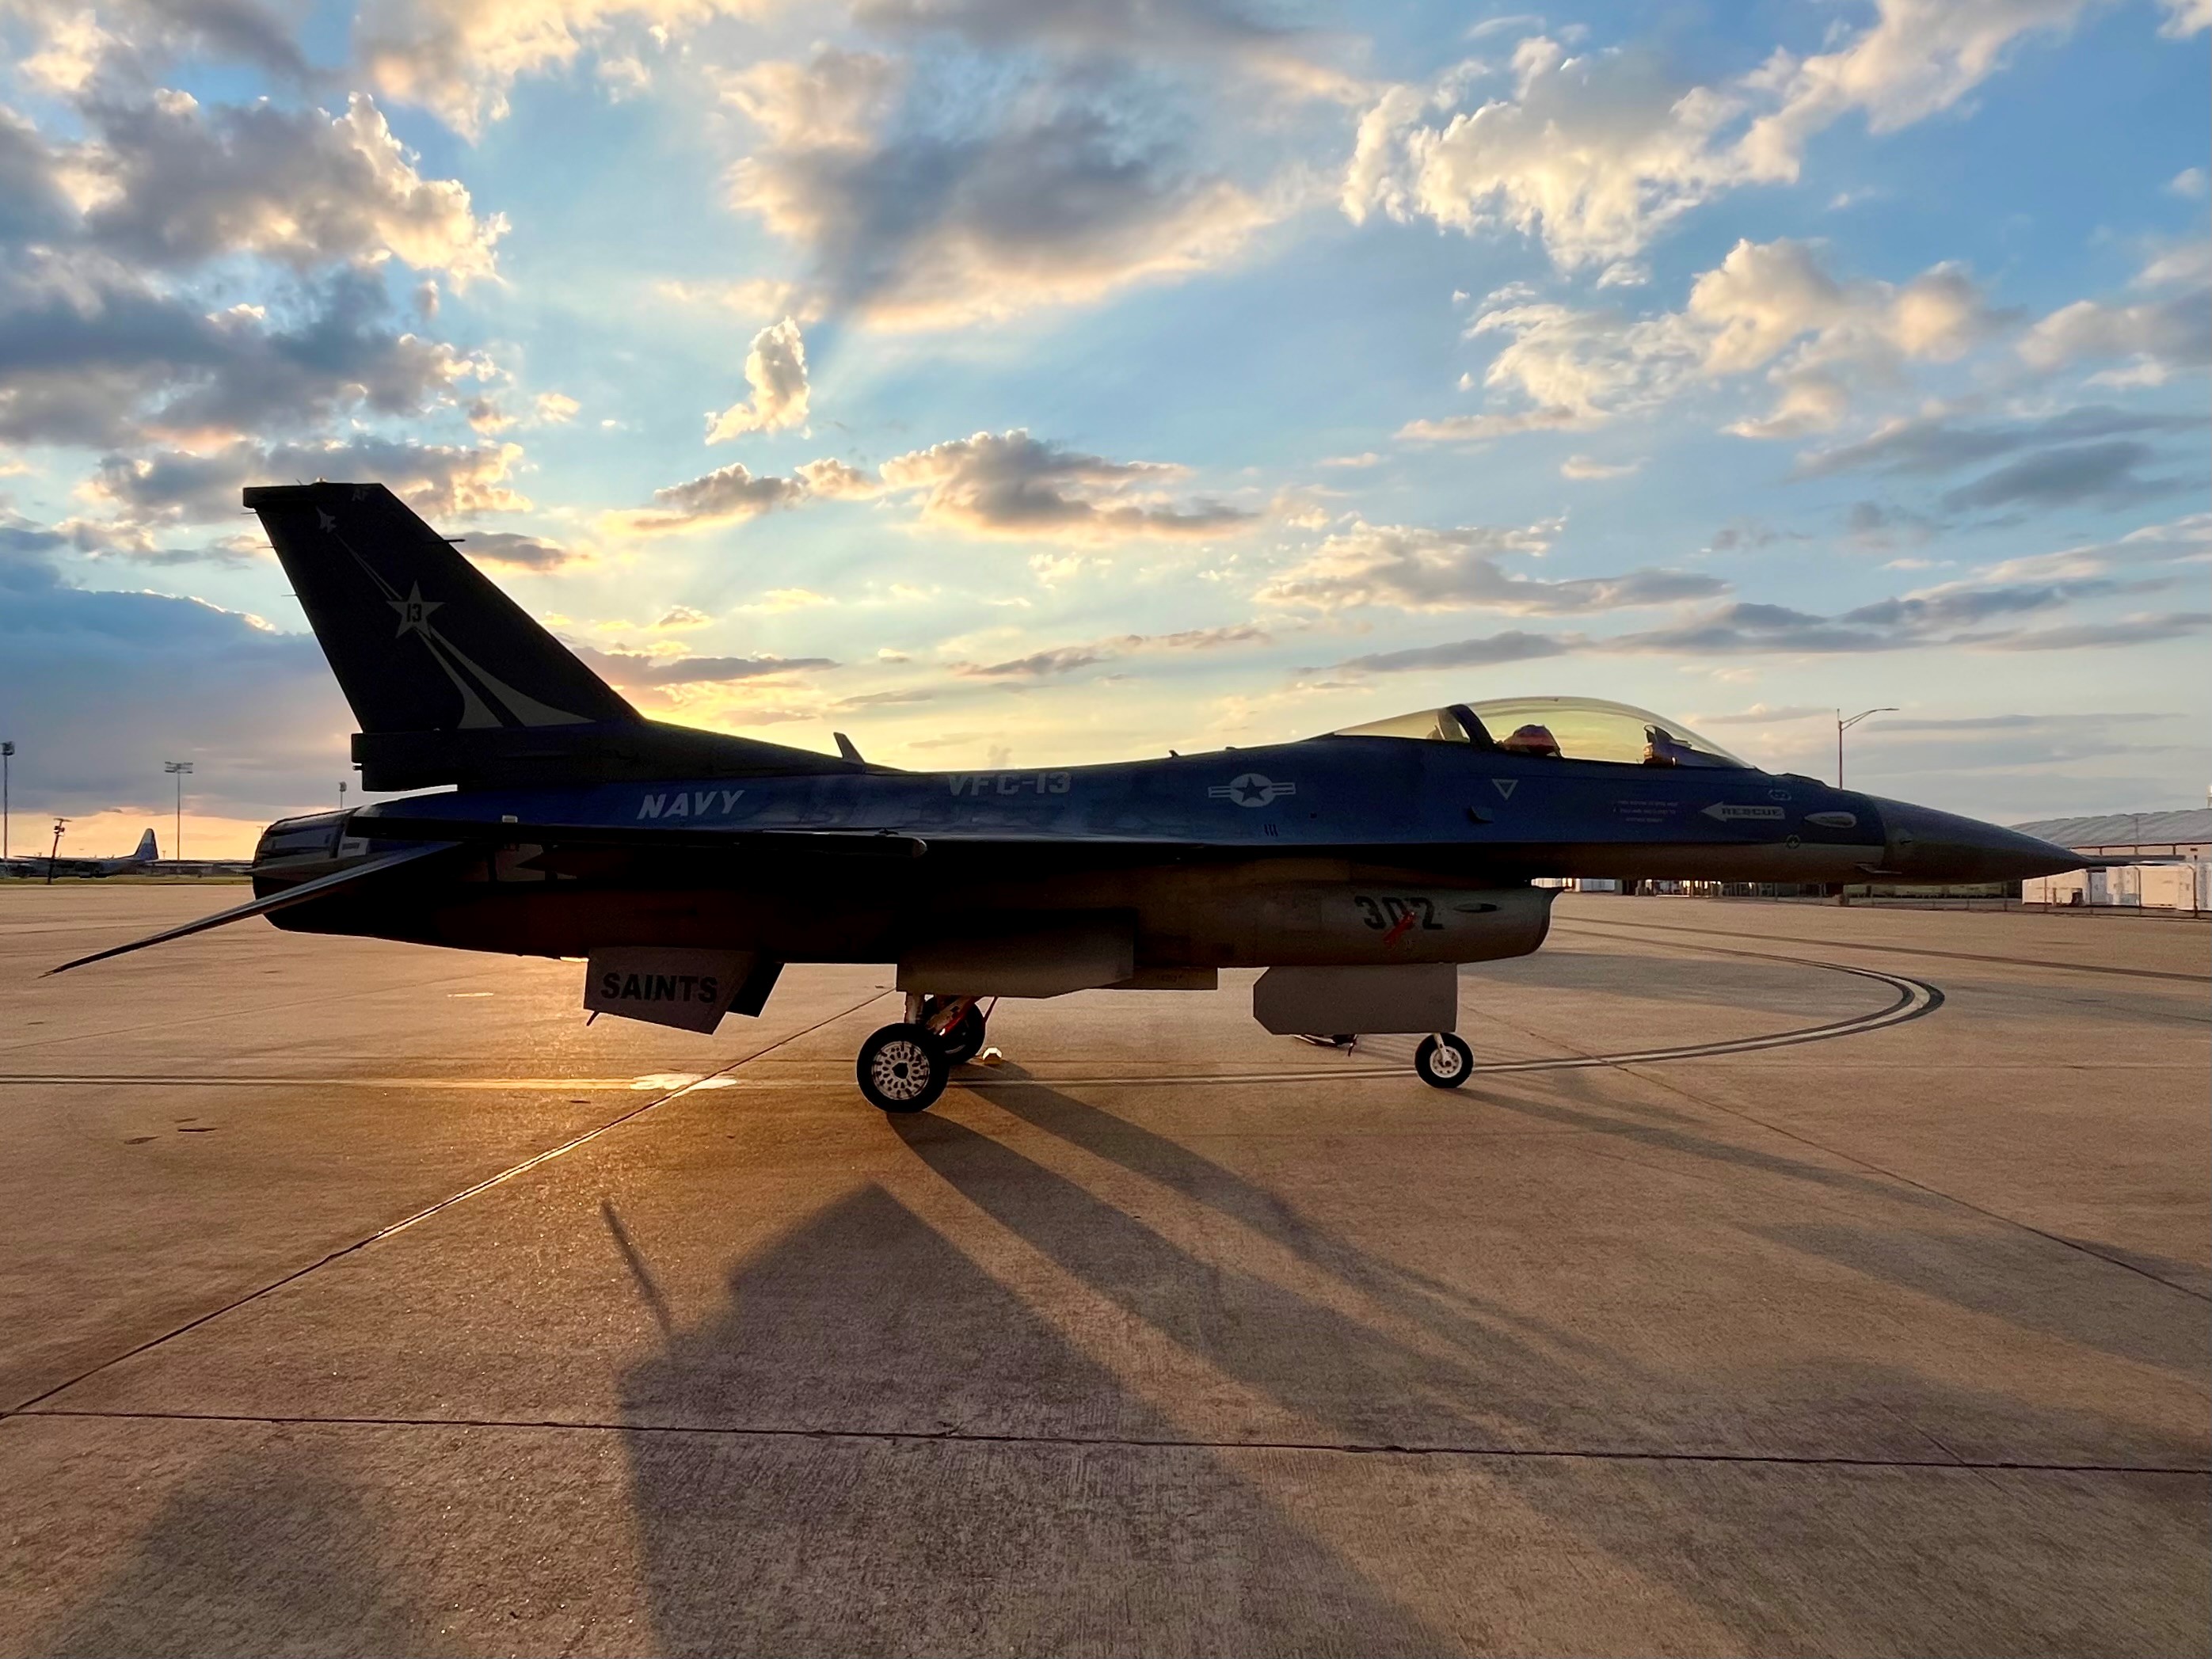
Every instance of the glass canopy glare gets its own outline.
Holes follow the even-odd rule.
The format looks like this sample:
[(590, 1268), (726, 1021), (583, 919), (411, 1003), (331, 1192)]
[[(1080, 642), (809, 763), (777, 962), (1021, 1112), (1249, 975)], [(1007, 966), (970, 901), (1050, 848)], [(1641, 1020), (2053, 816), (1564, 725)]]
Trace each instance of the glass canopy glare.
[(1526, 697), (1492, 700), (1412, 713), (1341, 729), (1330, 736), (1379, 737), (1468, 744), (1479, 748), (1547, 757), (1633, 765), (1745, 769), (1747, 763), (1675, 721), (1632, 706), (1594, 698)]

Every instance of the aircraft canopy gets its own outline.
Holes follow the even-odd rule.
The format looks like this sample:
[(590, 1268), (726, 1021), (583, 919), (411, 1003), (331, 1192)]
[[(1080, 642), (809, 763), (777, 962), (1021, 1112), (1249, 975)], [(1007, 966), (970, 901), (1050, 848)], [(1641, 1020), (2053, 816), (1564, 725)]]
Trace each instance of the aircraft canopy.
[(1330, 736), (1379, 737), (1469, 744), (1477, 747), (1558, 758), (1652, 766), (1747, 769), (1747, 763), (1676, 721), (1629, 705), (1598, 699), (1561, 697), (1525, 697), (1492, 700), (1419, 711), (1340, 729)]

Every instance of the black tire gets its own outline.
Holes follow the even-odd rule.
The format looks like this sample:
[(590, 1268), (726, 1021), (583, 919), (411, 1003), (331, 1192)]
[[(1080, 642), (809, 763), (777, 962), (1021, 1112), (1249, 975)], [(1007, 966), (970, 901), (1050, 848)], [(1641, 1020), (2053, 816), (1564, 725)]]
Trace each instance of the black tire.
[(871, 1103), (888, 1113), (914, 1113), (927, 1109), (943, 1093), (951, 1067), (939, 1041), (921, 1024), (895, 1024), (878, 1030), (862, 1044), (855, 1066), (860, 1091)]
[(1465, 1083), (1473, 1071), (1472, 1050), (1456, 1033), (1435, 1034), (1424, 1039), (1415, 1050), (1414, 1069), (1424, 1082), (1437, 1089), (1456, 1089)]
[(971, 1005), (961, 1018), (939, 1038), (949, 1066), (957, 1066), (973, 1060), (981, 1050), (986, 1042), (987, 1030), (985, 1018), (980, 1008)]

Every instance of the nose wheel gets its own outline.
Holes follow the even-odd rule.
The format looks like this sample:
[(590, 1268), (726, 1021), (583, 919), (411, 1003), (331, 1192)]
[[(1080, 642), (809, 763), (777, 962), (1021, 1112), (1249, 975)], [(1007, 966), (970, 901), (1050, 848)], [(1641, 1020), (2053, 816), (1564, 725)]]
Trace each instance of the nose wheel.
[(1468, 1044), (1455, 1033), (1444, 1032), (1425, 1036), (1415, 1050), (1414, 1068), (1421, 1079), (1431, 1086), (1441, 1089), (1455, 1089), (1463, 1085), (1473, 1071), (1473, 1056)]

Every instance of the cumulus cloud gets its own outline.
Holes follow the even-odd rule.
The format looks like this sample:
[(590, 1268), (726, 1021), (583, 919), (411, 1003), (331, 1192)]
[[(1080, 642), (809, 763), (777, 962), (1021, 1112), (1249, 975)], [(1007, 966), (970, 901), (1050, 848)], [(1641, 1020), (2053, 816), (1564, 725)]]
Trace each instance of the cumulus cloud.
[(1692, 573), (1646, 568), (1613, 576), (1547, 580), (1508, 573), (1497, 562), (1501, 555), (1544, 553), (1559, 528), (1553, 521), (1521, 528), (1470, 527), (1439, 529), (1360, 524), (1327, 538), (1310, 556), (1271, 579), (1255, 596), (1260, 604), (1335, 611), (1375, 606), (1414, 611), (1480, 608), (1517, 614), (1577, 614), (1708, 598), (1726, 590), (1719, 579)]
[(1408, 425), (1400, 435), (1417, 440), (1477, 440), (1532, 429), (1576, 430), (1662, 403), (1690, 387), (1763, 372), (1777, 394), (1769, 411), (1729, 427), (1741, 436), (1780, 437), (1833, 428), (1868, 389), (1899, 390), (1908, 363), (1954, 362), (1988, 332), (1993, 319), (1977, 286), (1956, 267), (1937, 266), (1901, 284), (1832, 276), (1804, 244), (1782, 240), (1764, 245), (1740, 240), (1721, 264), (1697, 277), (1683, 310), (1636, 319), (1616, 311), (1519, 300), (1480, 312), (1467, 327), (1469, 339), (1502, 338), (1482, 384), (1525, 407)]
[(739, 522), (776, 509), (797, 505), (809, 493), (803, 480), (775, 475), (756, 475), (741, 464), (734, 463), (701, 477), (654, 491), (655, 509), (623, 516), (623, 524), (634, 533), (655, 534)]
[(858, 0), (854, 20), (873, 29), (904, 34), (951, 33), (991, 52), (1038, 50), (1077, 57), (1149, 61), (1172, 70), (1243, 73), (1305, 93), (1342, 98), (1356, 94), (1358, 84), (1324, 59), (1331, 41), (1316, 32), (1284, 27), (1224, 0)]
[(714, 18), (753, 9), (749, 0), (363, 0), (354, 18), (355, 57), (380, 92), (428, 109), (459, 133), (472, 138), (509, 112), (509, 93), (520, 79), (563, 70), (586, 52), (626, 29), (665, 40), (696, 29)]
[(821, 499), (864, 499), (880, 493), (881, 484), (866, 471), (833, 458), (826, 458), (799, 465), (793, 472), (808, 494)]
[(1940, 499), (1946, 511), (1959, 512), (2004, 508), (2045, 509), (2082, 503), (2115, 507), (2147, 501), (2185, 487), (2184, 479), (2143, 475), (2142, 469), (2160, 463), (2163, 453), (2148, 440), (2202, 433), (2200, 419), (2087, 404), (2042, 420), (1976, 422), (1942, 413), (1887, 422), (1862, 440), (1800, 455), (1796, 470), (1800, 476), (1821, 477), (1856, 471), (1928, 478), (2002, 462), (1993, 470), (1950, 489)]
[[(443, 446), (364, 437), (273, 446), (242, 441), (204, 453), (167, 450), (137, 456), (109, 455), (80, 488), (79, 494), (106, 516), (69, 520), (64, 526), (81, 545), (106, 551), (172, 560), (164, 540), (183, 526), (235, 522), (244, 485), (296, 478), (374, 479), (383, 483), (433, 522), (527, 509), (531, 502), (511, 487), (511, 474), (522, 453), (514, 445)], [(515, 537), (474, 538), (469, 550), (481, 560), (539, 569), (553, 568), (578, 556)]]
[(1980, 572), (1980, 580), (1990, 582), (2079, 581), (2106, 576), (2117, 571), (2143, 567), (2179, 564), (2202, 566), (2212, 562), (2212, 514), (2194, 514), (2170, 522), (2140, 526), (2116, 538), (2075, 544), (2046, 553), (2025, 556), (2001, 562)]
[(1513, 91), (1455, 112), (1462, 88), (1480, 84), (1486, 65), (1461, 66), (1429, 90), (1403, 85), (1388, 89), (1361, 118), (1342, 192), (1342, 207), (1356, 222), (1378, 211), (1401, 222), (1423, 218), (1462, 231), (1510, 230), (1539, 236), (1562, 267), (1609, 264), (1634, 257), (1663, 223), (1745, 177), (1745, 164), (1719, 144), (1723, 130), (1741, 113), (1741, 100), (1724, 94), (1672, 85), (1654, 59), (1629, 51), (1571, 58), (1559, 42), (1538, 36), (1520, 42), (1512, 56)]
[(599, 650), (580, 645), (571, 647), (589, 666), (618, 689), (656, 689), (752, 680), (838, 666), (834, 660), (823, 658), (712, 657)]
[(246, 64), (291, 85), (307, 86), (319, 79), (297, 44), (290, 20), (278, 9), (247, 0), (11, 0), (7, 10), (28, 27), (32, 44), (21, 60), (21, 70), (31, 82), (64, 95), (78, 95), (96, 84), (143, 90), (167, 65), (187, 55)]
[(796, 507), (811, 500), (860, 500), (881, 494), (883, 484), (868, 473), (832, 457), (796, 465), (790, 477), (754, 473), (741, 464), (732, 464), (702, 477), (654, 491), (655, 507), (634, 514), (610, 515), (612, 521), (634, 535), (668, 533), (739, 522), (779, 508)]
[(549, 574), (593, 562), (589, 554), (541, 537), (503, 532), (471, 532), (459, 550), (472, 563), (501, 570), (538, 574)]
[(1070, 674), (1081, 669), (1150, 652), (1166, 651), (1209, 651), (1228, 647), (1272, 643), (1273, 635), (1255, 624), (1237, 624), (1152, 635), (1129, 634), (1082, 644), (1048, 648), (991, 663), (954, 662), (950, 671), (959, 677), (1004, 682), (1034, 681)]
[(11, 737), (22, 746), (13, 776), (15, 811), (80, 814), (143, 798), (163, 759), (189, 753), (201, 763), (194, 784), (199, 809), (266, 819), (321, 797), (321, 780), (344, 775), (345, 736), (355, 726), (313, 638), (183, 594), (89, 589), (64, 580), (44, 557), (22, 550), (27, 539), (58, 544), (62, 538), (16, 526), (15, 556), (0, 550), (0, 705), (10, 709)]
[[(2114, 591), (2112, 584), (2066, 583), (1957, 585), (1876, 602), (1832, 616), (1808, 613), (1782, 605), (1748, 603), (1729, 605), (1666, 628), (1616, 637), (1605, 642), (1607, 650), (1700, 656), (1765, 654), (1823, 655), (1933, 647), (2045, 649), (2124, 642), (2141, 633), (2141, 624), (2068, 624), (2047, 629), (2017, 626), (2022, 617), (2066, 608)], [(2183, 615), (2171, 619), (2177, 633), (2201, 631), (2206, 620)], [(2118, 627), (2111, 637), (2099, 637), (2097, 628)]]
[(807, 417), (810, 392), (804, 343), (798, 323), (787, 317), (754, 336), (743, 370), (752, 396), (708, 418), (708, 443), (714, 443), (750, 432), (779, 430), (803, 424)]
[(2093, 377), (2098, 382), (2121, 385), (2160, 385), (2178, 374), (2212, 367), (2212, 243), (2194, 243), (2170, 250), (2150, 263), (2133, 284), (2142, 297), (2119, 302), (2077, 300), (2043, 318), (2023, 335), (2017, 344), (2021, 358), (2037, 370), (2053, 372), (2085, 363), (2118, 362)]
[(2029, 631), (1995, 642), (1996, 647), (2014, 652), (2135, 647), (2201, 635), (2212, 629), (2212, 611), (2142, 613), (2108, 622), (2072, 624)]
[[(2212, 614), (2191, 611), (2134, 615), (2116, 619), (2040, 623), (2051, 613), (2078, 610), (2084, 603), (2169, 585), (2093, 576), (2069, 580), (1991, 580), (1986, 574), (1978, 580), (1922, 590), (1827, 616), (1770, 603), (1738, 602), (1717, 605), (1659, 628), (1612, 635), (1573, 632), (1540, 634), (1516, 630), (1352, 658), (1322, 672), (1376, 674), (1478, 665), (1569, 653), (1680, 656), (1700, 660), (1723, 657), (1840, 655), (1929, 648), (2035, 651), (2119, 647), (2193, 635), (2212, 629)], [(1801, 710), (1759, 714), (1761, 720), (1793, 718)]]
[(368, 97), (354, 94), (343, 114), (287, 110), (268, 103), (208, 109), (184, 92), (163, 91), (140, 103), (94, 102), (87, 109), (97, 136), (69, 157), (78, 188), (90, 196), (82, 230), (90, 244), (143, 266), (179, 266), (238, 253), (258, 255), (305, 271), (335, 263), (394, 258), (419, 270), (441, 270), (459, 285), (494, 272), (494, 245), (506, 228), (502, 217), (478, 218), (466, 188), (454, 179), (425, 179)]
[(1562, 405), (1548, 405), (1508, 413), (1489, 413), (1411, 420), (1395, 434), (1401, 441), (1420, 443), (1479, 443), (1532, 431), (1578, 431), (1602, 423), (1607, 416), (1596, 410), (1580, 410)]
[(1945, 509), (1954, 512), (2018, 506), (2045, 509), (2082, 503), (2122, 507), (2184, 489), (2182, 479), (2143, 477), (2138, 469), (2156, 461), (2159, 454), (2149, 445), (2133, 440), (2111, 440), (2104, 442), (2050, 449), (1999, 467), (1979, 479), (1947, 492), (1941, 499)]
[(1511, 88), (1489, 93), (1490, 65), (1460, 64), (1427, 88), (1398, 85), (1383, 91), (1363, 117), (1341, 193), (1343, 209), (1357, 222), (1375, 212), (1467, 231), (1508, 230), (1538, 238), (1561, 269), (1607, 264), (1633, 258), (1668, 223), (1713, 197), (1748, 184), (1795, 181), (1808, 141), (1846, 114), (1859, 113), (1875, 133), (1894, 131), (1953, 106), (1996, 70), (2021, 36), (2065, 29), (2089, 0), (1878, 0), (1875, 21), (1827, 52), (1801, 58), (1778, 48), (1757, 70), (1717, 86), (1682, 86), (1650, 53), (1619, 49), (1580, 54), (1541, 34), (1521, 40), (1511, 55)]
[(1109, 645), (1087, 645), (1050, 648), (989, 664), (954, 663), (951, 672), (964, 677), (1000, 679), (1012, 678), (1035, 678), (1060, 675), (1108, 660), (1121, 653)]
[(1036, 440), (1024, 429), (981, 433), (893, 458), (881, 467), (882, 483), (892, 490), (919, 493), (921, 522), (988, 536), (1082, 544), (1099, 544), (1139, 539), (1203, 540), (1236, 532), (1255, 524), (1257, 514), (1202, 499), (1180, 503), (1166, 498), (1162, 489), (1182, 475), (1182, 468), (1157, 462), (1120, 462)]
[(1477, 667), (1557, 656), (1578, 649), (1587, 642), (1584, 635), (1574, 634), (1538, 635), (1519, 630), (1507, 630), (1495, 635), (1354, 657), (1334, 665), (1334, 672), (1359, 675), (1430, 671), (1448, 668)]
[[(120, 448), (167, 441), (209, 450), (261, 432), (309, 434), (344, 416), (413, 416), (458, 401), (461, 382), (493, 376), (491, 363), (402, 325), (381, 267), (398, 262), (433, 268), (459, 282), (489, 274), (501, 222), (477, 216), (461, 185), (422, 178), (365, 98), (338, 117), (269, 106), (210, 109), (178, 93), (124, 96), (102, 82), (77, 102), (85, 135), (53, 142), (17, 115), (0, 110), (0, 441)], [(214, 303), (195, 290), (196, 279), (225, 297)]]
[(0, 441), (119, 447), (164, 437), (206, 444), (279, 428), (313, 429), (348, 410), (392, 416), (416, 415), (446, 398), (459, 381), (486, 374), (487, 364), (395, 325), (383, 288), (369, 276), (342, 272), (271, 307), (242, 305), (212, 313), (113, 264), (35, 250), (0, 263)]
[(866, 324), (887, 330), (937, 329), (998, 319), (1041, 307), (1091, 302), (1137, 282), (1176, 277), (1227, 261), (1279, 211), (1225, 178), (1188, 171), (1147, 130), (1080, 81), (1043, 87), (951, 120), (941, 100), (921, 95), (927, 118), (908, 109), (906, 64), (878, 54), (824, 48), (807, 62), (764, 62), (725, 79), (725, 94), (759, 127), (764, 143), (732, 170), (732, 201), (805, 252), (815, 270), (811, 287)]

